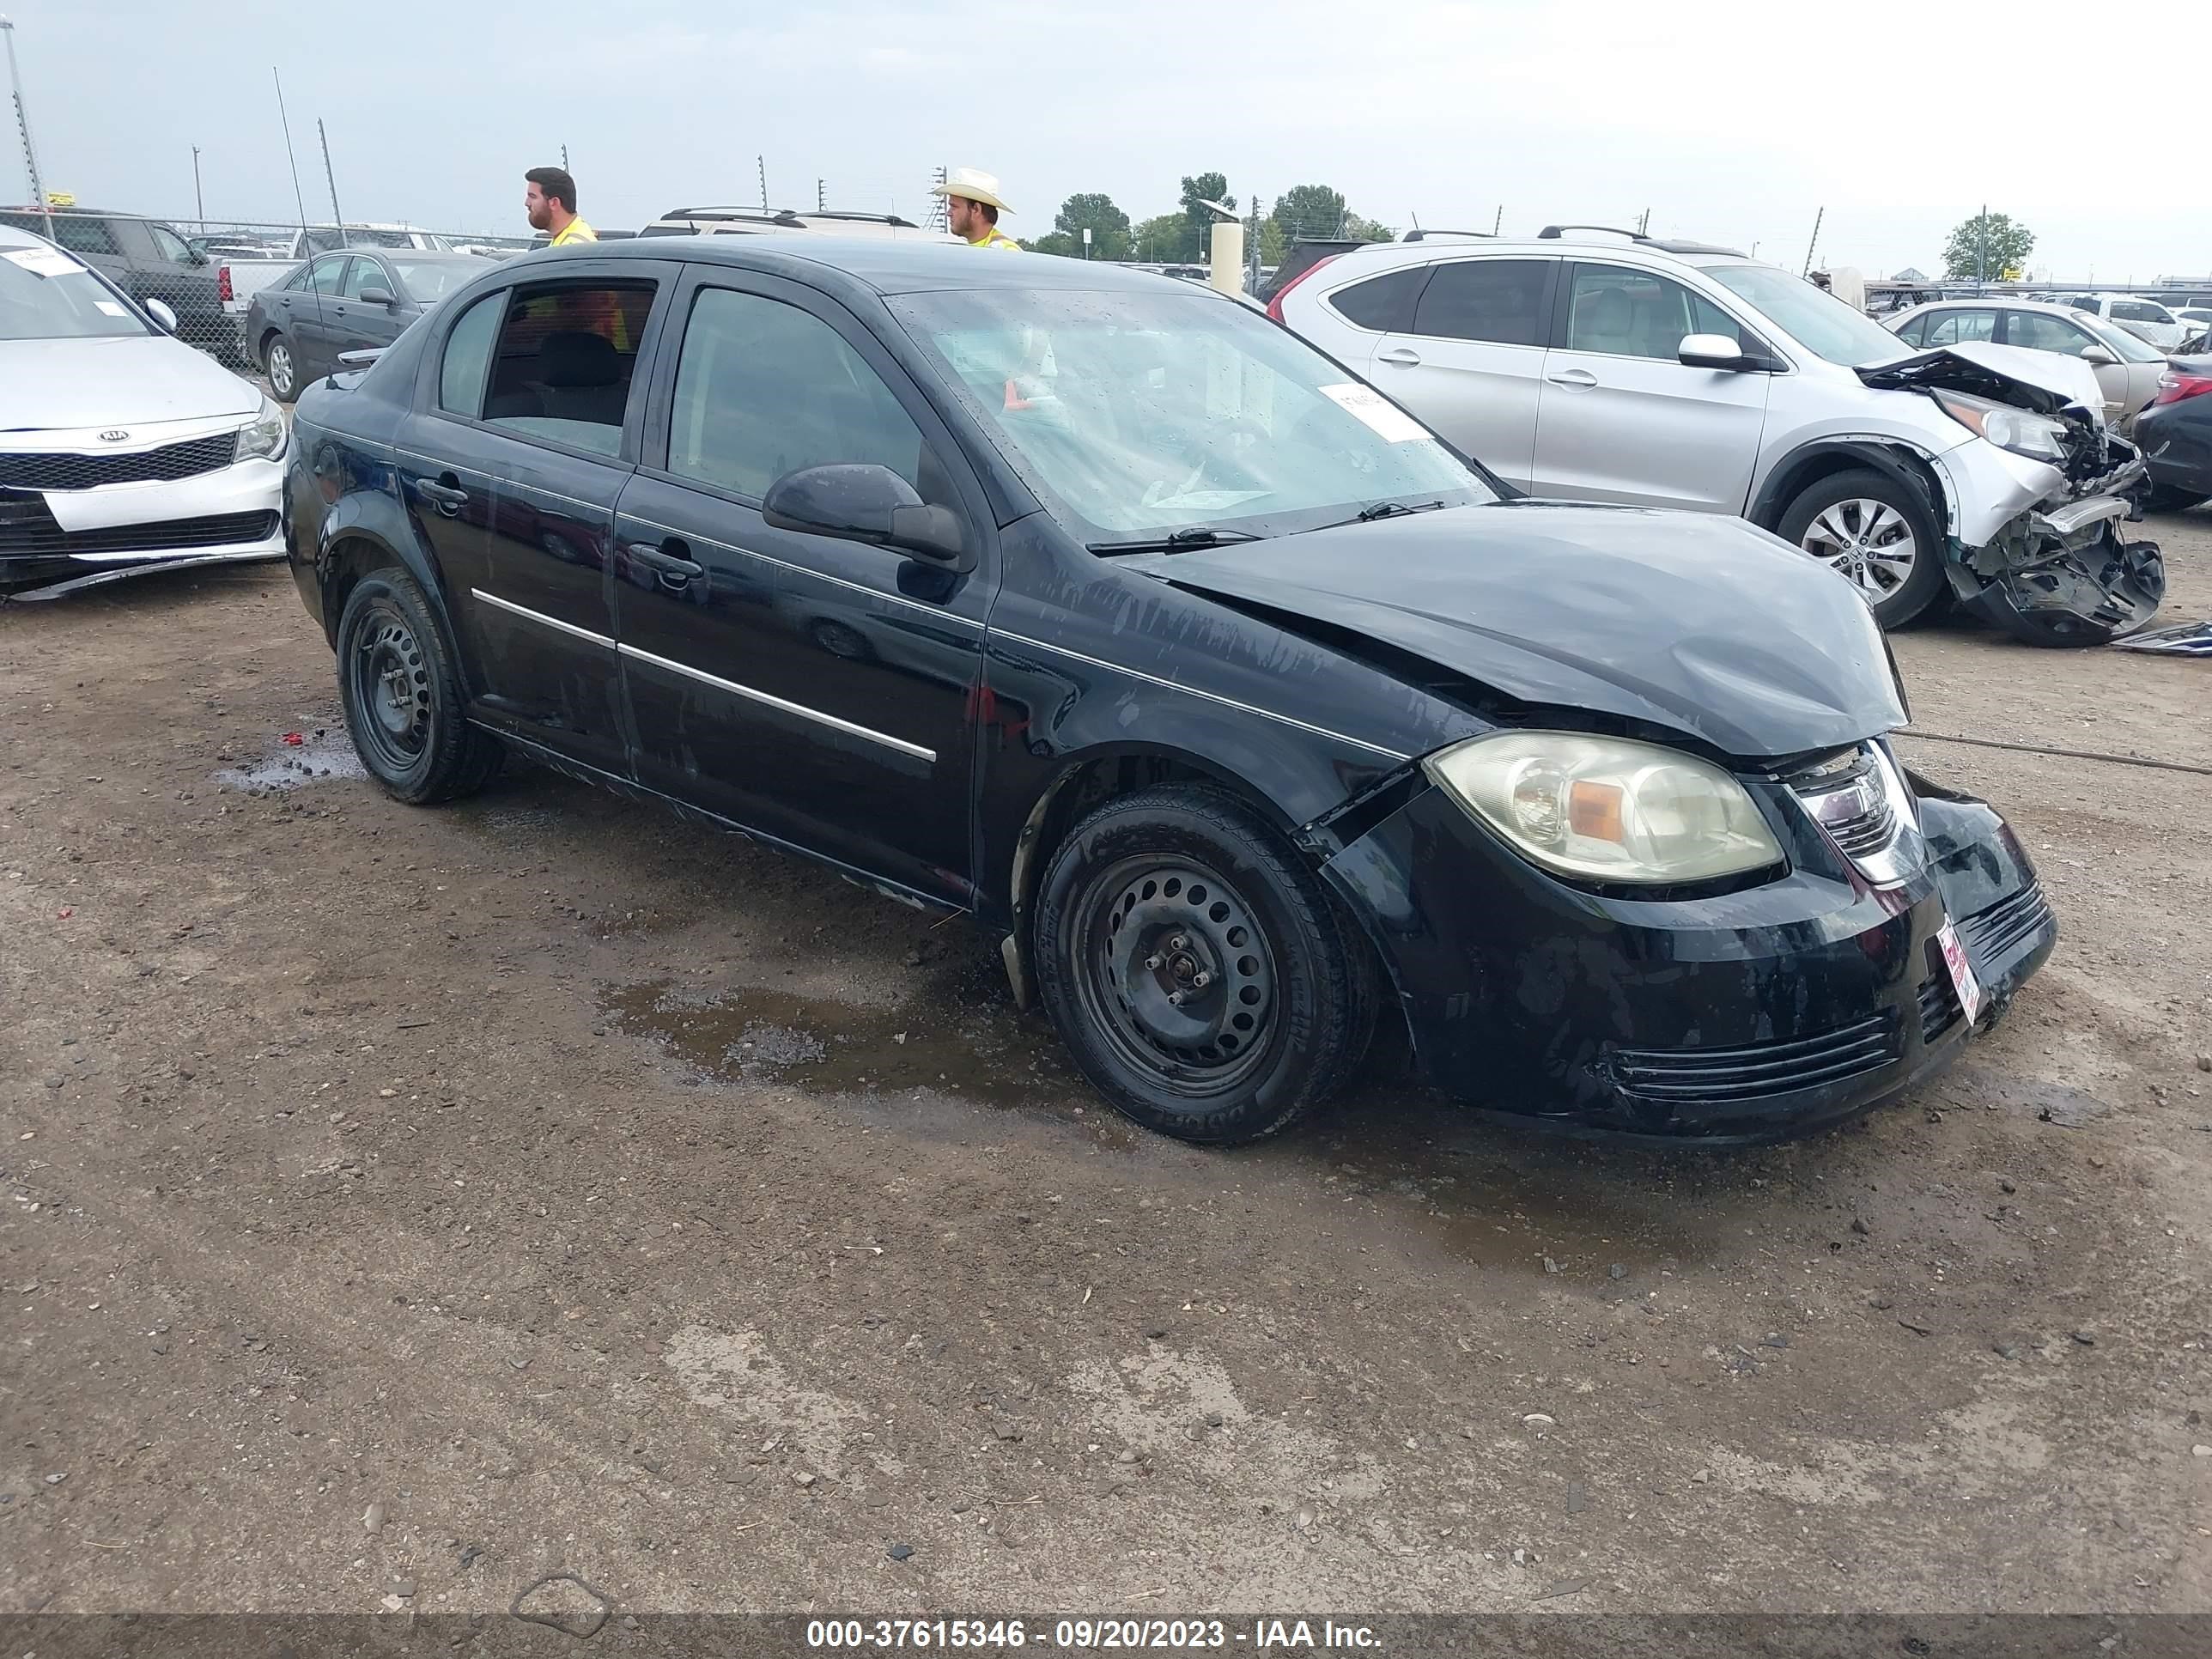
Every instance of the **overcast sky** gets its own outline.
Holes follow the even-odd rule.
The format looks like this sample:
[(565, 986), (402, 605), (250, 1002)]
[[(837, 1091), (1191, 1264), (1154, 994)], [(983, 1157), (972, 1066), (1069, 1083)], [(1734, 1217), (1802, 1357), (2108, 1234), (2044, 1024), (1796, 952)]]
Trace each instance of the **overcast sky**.
[[(521, 171), (569, 151), (587, 219), (630, 229), (677, 204), (757, 201), (757, 154), (777, 205), (811, 205), (821, 177), (832, 205), (921, 214), (932, 167), (965, 163), (1000, 174), (1018, 235), (1042, 234), (1067, 193), (1104, 190), (1135, 219), (1173, 209), (1181, 174), (1218, 169), (1241, 199), (1322, 181), (1384, 223), (1486, 228), (1501, 206), (1509, 232), (1559, 220), (1630, 222), (1648, 206), (1654, 230), (1724, 241), (1797, 269), (1822, 206), (1819, 263), (1937, 270), (1946, 231), (1985, 200), (2037, 232), (2033, 265), (2083, 282), (2212, 273), (2212, 216), (2203, 210), (2203, 118), (2136, 35), (2100, 41), (2080, 7), (2037, 3), (1776, 4), (1770, 0), (1568, 0), (1567, 3), (1441, 3), (1437, 0), (1115, 0), (1115, 3), (734, 4), (731, 0), (391, 0), (331, 5), (325, 0), (0, 0), (11, 15), (46, 183), (88, 204), (184, 218), (194, 212), (191, 146), (199, 144), (208, 216), (297, 220), (269, 69), (282, 70), (310, 216), (331, 216), (313, 124), (326, 122), (345, 216), (483, 232), (523, 232)], [(0, 123), (0, 198), (28, 198), (15, 136)]]

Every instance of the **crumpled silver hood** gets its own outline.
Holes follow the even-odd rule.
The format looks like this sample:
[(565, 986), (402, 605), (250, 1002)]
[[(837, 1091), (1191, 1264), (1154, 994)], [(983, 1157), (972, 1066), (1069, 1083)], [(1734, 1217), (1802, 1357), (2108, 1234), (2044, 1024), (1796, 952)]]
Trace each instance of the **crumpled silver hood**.
[(2057, 353), (1973, 341), (1930, 349), (1856, 370), (1869, 386), (1921, 389), (1948, 389), (1986, 397), (2051, 415), (2073, 408), (2100, 425), (2105, 422), (2104, 395), (2093, 369), (2085, 362)]

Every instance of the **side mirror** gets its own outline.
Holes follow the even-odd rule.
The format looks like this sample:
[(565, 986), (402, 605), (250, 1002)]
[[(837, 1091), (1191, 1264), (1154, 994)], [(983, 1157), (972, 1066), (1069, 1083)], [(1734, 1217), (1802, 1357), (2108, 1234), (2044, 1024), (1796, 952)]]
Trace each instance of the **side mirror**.
[(958, 572), (975, 567), (975, 555), (966, 549), (958, 517), (944, 507), (924, 504), (913, 487), (886, 466), (870, 463), (845, 463), (804, 468), (786, 474), (770, 486), (763, 501), (763, 516), (771, 527), (858, 541), (896, 550)]
[(1709, 334), (1693, 334), (1683, 337), (1678, 348), (1678, 360), (1685, 366), (1723, 371), (1741, 372), (1753, 366), (1754, 360), (1747, 356), (1739, 341), (1725, 336)]
[(2118, 357), (2107, 348), (2100, 343), (2094, 343), (2081, 349), (2079, 355), (2081, 359), (2094, 367), (2114, 366), (2118, 361)]
[(178, 315), (167, 302), (158, 298), (153, 298), (145, 301), (145, 308), (158, 325), (170, 334), (176, 334), (179, 325)]
[(396, 305), (396, 297), (390, 289), (380, 286), (372, 285), (362, 287), (359, 297), (362, 302), (389, 308)]

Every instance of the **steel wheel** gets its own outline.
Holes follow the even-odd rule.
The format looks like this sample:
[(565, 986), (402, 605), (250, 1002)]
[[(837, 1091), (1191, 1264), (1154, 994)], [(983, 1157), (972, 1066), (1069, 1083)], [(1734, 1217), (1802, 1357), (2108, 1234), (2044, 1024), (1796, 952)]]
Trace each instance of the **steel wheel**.
[(432, 690), (429, 665), (409, 623), (393, 607), (380, 606), (362, 632), (348, 664), (355, 706), (368, 717), (357, 723), (356, 739), (377, 751), (370, 757), (380, 774), (407, 772), (420, 762), (429, 739)]
[(1918, 540), (1907, 517), (1885, 501), (1856, 497), (1837, 501), (1815, 515), (1802, 532), (1801, 546), (1853, 582), (1870, 605), (1899, 592), (1912, 575), (1919, 556)]
[(1237, 1090), (1265, 1058), (1279, 998), (1274, 952), (1247, 900), (1212, 870), (1186, 859), (1130, 858), (1103, 869), (1091, 880), (1076, 908), (1074, 986), (1085, 1012), (1125, 1064), (1174, 1095), (1197, 1100)]
[(296, 369), (289, 343), (280, 337), (271, 340), (265, 352), (265, 366), (273, 394), (281, 401), (293, 402), (296, 392)]

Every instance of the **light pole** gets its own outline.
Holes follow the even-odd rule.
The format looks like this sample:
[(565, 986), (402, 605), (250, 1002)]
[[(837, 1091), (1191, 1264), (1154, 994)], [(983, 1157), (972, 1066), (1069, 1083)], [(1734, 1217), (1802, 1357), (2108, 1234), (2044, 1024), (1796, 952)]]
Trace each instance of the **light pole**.
[(40, 176), (29, 123), (23, 99), (15, 48), (15, 27), (10, 19), (0, 14), (0, 35), (5, 35), (14, 106), (21, 140), (28, 177), (33, 197), (44, 216), (47, 238), (52, 241), (54, 235), (51, 207)]

